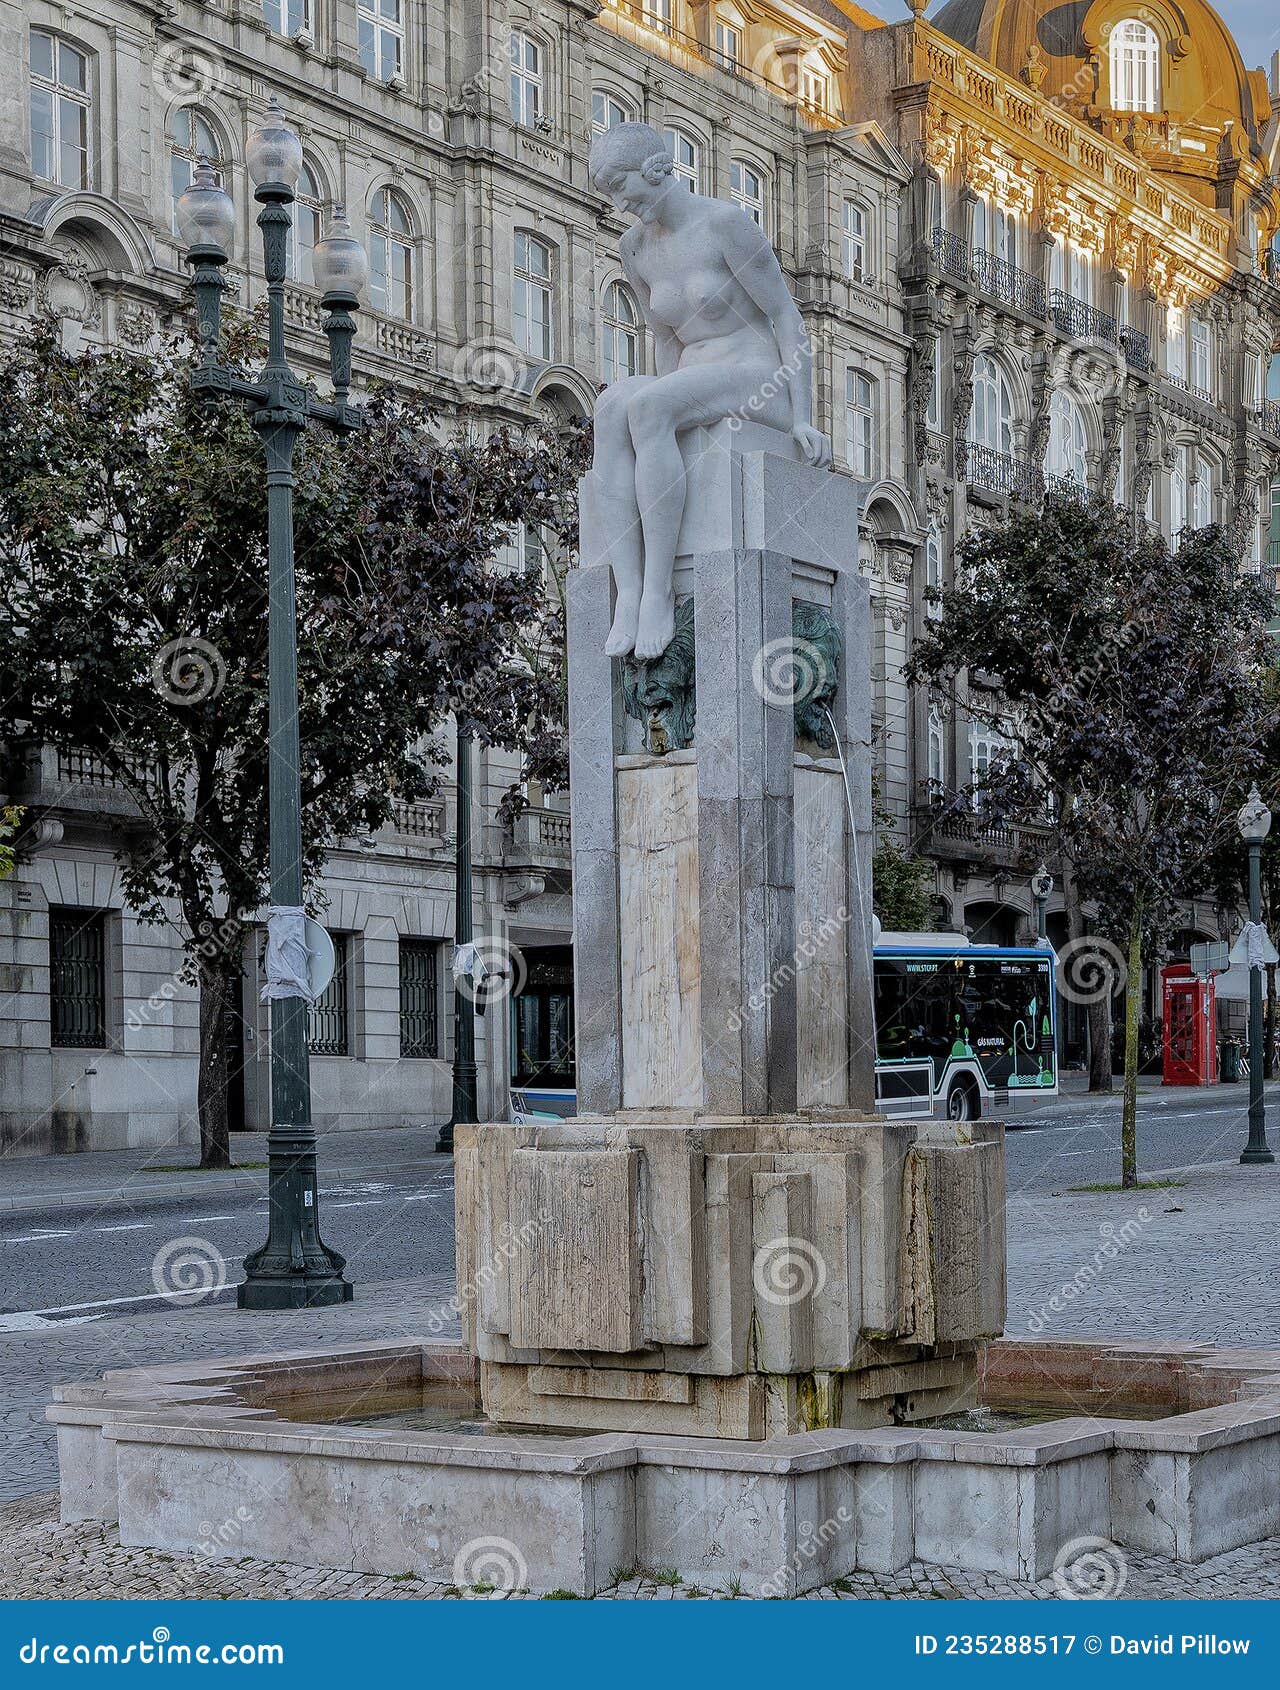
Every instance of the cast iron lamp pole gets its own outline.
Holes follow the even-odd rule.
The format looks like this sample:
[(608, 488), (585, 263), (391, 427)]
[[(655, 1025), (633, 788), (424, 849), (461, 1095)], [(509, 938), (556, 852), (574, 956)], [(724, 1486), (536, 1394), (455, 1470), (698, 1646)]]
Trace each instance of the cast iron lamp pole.
[[(1248, 1113), (1249, 1129), (1248, 1142), (1239, 1160), (1244, 1164), (1268, 1164), (1275, 1161), (1266, 1140), (1264, 1093), (1264, 1039), (1261, 968), (1249, 967), (1249, 1000), (1250, 1092)], [(1261, 922), (1261, 847), (1270, 830), (1272, 817), (1255, 784), (1238, 816), (1238, 827), (1249, 852), (1249, 912), (1251, 925)]]
[[(473, 1123), (478, 1119), (477, 1090), (477, 1065), (475, 1055), (475, 996), (484, 986), (472, 973), (455, 974), (453, 1003), (454, 1053), (452, 1072), (451, 1120), (438, 1133), (436, 1151), (451, 1154), (454, 1149), (454, 1129), (458, 1123)], [(455, 858), (455, 946), (459, 949), (473, 940), (471, 861), (471, 742), (458, 727), (455, 760), (457, 827)]]
[[(205, 159), (177, 204), (178, 227), (192, 268), (199, 324), (200, 359), (191, 379), (195, 393), (244, 404), (265, 445), (268, 504), (269, 742), (268, 747), (271, 905), (297, 922), (303, 901), (300, 765), (293, 527), (294, 449), (300, 435), (311, 420), (344, 434), (362, 426), (362, 412), (350, 403), (352, 315), (368, 276), (367, 259), (338, 207), (329, 235), (314, 247), (313, 268), (326, 316), (334, 399), (326, 403), (314, 398), (288, 365), (284, 341), (284, 289), (295, 186), (303, 163), (301, 144), (273, 98), (264, 125), (250, 138), (246, 161), (260, 210), (268, 295), (268, 357), (256, 380), (243, 379), (220, 360), (221, 276), (235, 231), (235, 207)], [(345, 1259), (322, 1242), (319, 1229), (316, 1140), (311, 1111), (306, 997), (288, 994), (271, 999), (271, 1124), (269, 1136), (269, 1226), (267, 1242), (245, 1260), (246, 1278), (238, 1288), (239, 1307), (261, 1309), (301, 1308), (350, 1301), (354, 1288), (343, 1276)]]
[(1044, 948), (1048, 945), (1047, 924), (1047, 905), (1054, 888), (1054, 881), (1043, 862), (1035, 872), (1031, 881), (1031, 889), (1036, 908), (1037, 930), (1037, 943), (1040, 948)]

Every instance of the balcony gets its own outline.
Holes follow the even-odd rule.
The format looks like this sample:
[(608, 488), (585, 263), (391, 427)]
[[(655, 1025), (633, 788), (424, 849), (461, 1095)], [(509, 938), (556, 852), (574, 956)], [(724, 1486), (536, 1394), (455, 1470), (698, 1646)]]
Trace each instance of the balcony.
[(975, 805), (971, 793), (950, 791), (931, 795), (916, 806), (914, 849), (933, 859), (961, 865), (997, 867), (1027, 871), (1052, 852), (1054, 831), (1049, 824), (998, 822), (984, 818), (983, 810)]
[(970, 443), (965, 447), (965, 478), (970, 488), (977, 488), (1023, 500), (1031, 498), (1034, 480), (1030, 459), (1003, 453), (987, 446)]
[(1280, 287), (1280, 252), (1270, 249), (1259, 254), (1257, 260), (1258, 273), (1273, 285)]
[(1072, 498), (1084, 501), (1089, 497), (1089, 488), (1075, 476), (1069, 473), (1045, 474), (1045, 490), (1059, 497)]
[(1114, 347), (1117, 343), (1118, 329), (1116, 319), (1061, 289), (1053, 289), (1049, 296), (1049, 313), (1059, 331), (1077, 339), (1095, 341)]
[[(122, 826), (138, 820), (142, 814), (130, 788), (99, 755), (80, 748), (60, 749), (30, 741), (13, 748), (21, 765), (15, 773), (11, 800), (46, 813), (69, 812), (112, 820)], [(158, 763), (139, 758), (124, 759), (132, 783), (159, 794), (163, 787), (163, 770)]]
[(506, 855), (508, 861), (533, 868), (568, 869), (571, 858), (571, 827), (569, 814), (565, 811), (531, 808), (516, 817), (510, 827), (510, 843)]
[(1151, 349), (1149, 336), (1145, 332), (1129, 327), (1118, 330), (1118, 342), (1129, 368), (1142, 372), (1149, 372), (1152, 367)]
[(935, 259), (943, 273), (961, 281), (969, 281), (971, 273), (970, 257), (967, 243), (957, 235), (942, 228), (935, 228), (933, 238), (933, 251)]
[(972, 276), (981, 290), (998, 300), (1028, 314), (1044, 317), (1046, 309), (1046, 290), (1040, 278), (989, 252), (978, 248), (972, 256)]
[(388, 828), (394, 834), (406, 839), (422, 842), (431, 846), (441, 846), (444, 841), (444, 805), (442, 801), (423, 801), (410, 803), (397, 800), (393, 803)]
[(1280, 439), (1280, 401), (1265, 401), (1261, 409), (1260, 418), (1261, 428), (1268, 434)]

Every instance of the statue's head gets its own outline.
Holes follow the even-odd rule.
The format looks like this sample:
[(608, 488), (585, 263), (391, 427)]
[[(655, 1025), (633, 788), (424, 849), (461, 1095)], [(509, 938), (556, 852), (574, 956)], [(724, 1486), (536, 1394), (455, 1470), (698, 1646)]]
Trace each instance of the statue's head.
[(694, 659), (694, 606), (692, 598), (685, 598), (677, 604), (674, 637), (659, 659), (646, 662), (629, 657), (622, 664), (622, 693), (625, 712), (643, 724), (645, 749), (657, 756), (688, 748), (693, 742), (696, 711)]
[(589, 157), (589, 174), (595, 185), (612, 200), (616, 207), (644, 219), (669, 188), (673, 170), (673, 160), (660, 133), (648, 124), (625, 121), (605, 131), (593, 142)]

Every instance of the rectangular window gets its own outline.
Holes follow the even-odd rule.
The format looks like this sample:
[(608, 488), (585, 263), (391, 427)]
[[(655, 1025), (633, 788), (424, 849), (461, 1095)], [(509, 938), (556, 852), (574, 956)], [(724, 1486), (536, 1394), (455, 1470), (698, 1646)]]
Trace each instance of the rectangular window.
[(1203, 396), (1213, 398), (1213, 351), (1212, 326), (1206, 321), (1194, 316), (1191, 320), (1190, 349), (1191, 360), (1190, 371), (1190, 386)]
[(106, 1046), (106, 971), (105, 918), (102, 913), (75, 909), (50, 910), (49, 948), (50, 962), (50, 1042), (53, 1047), (102, 1048)]
[(802, 73), (802, 102), (808, 109), (825, 114), (830, 110), (830, 87), (829, 78), (823, 74), (806, 69)]
[(399, 942), (400, 1042), (400, 1055), (408, 1057), (435, 1058), (439, 1056), (439, 1027), (438, 984), (440, 947), (437, 942), (421, 939), (401, 938)]
[(263, 16), (268, 28), (280, 35), (291, 38), (310, 30), (310, 0), (263, 0)]
[(358, 0), (358, 48), (360, 63), (369, 76), (384, 83), (403, 74), (404, 31), (401, 0)]
[(526, 232), (517, 231), (515, 238), (515, 264), (513, 310), (514, 337), (520, 349), (548, 363), (552, 355), (551, 253), (546, 245)]
[(89, 71), (87, 56), (47, 31), (31, 31), (30, 130), (33, 175), (68, 189), (84, 190), (90, 188), (89, 137), (90, 110)]
[(854, 474), (864, 480), (873, 480), (875, 472), (875, 382), (858, 369), (848, 369), (846, 377), (846, 425), (848, 460)]
[(335, 951), (335, 968), (333, 978), (320, 996), (309, 1007), (308, 1049), (315, 1055), (346, 1056), (350, 1053), (349, 1018), (349, 963), (350, 935), (331, 934)]
[(735, 26), (721, 22), (716, 22), (714, 34), (714, 58), (721, 68), (732, 71), (737, 69), (741, 63), (742, 39), (740, 30)]
[(866, 231), (866, 220), (864, 211), (856, 202), (846, 199), (843, 204), (842, 223), (844, 273), (850, 280), (863, 281), (867, 272)]
[(644, 0), (642, 11), (643, 22), (651, 28), (667, 35), (673, 34), (673, 7), (672, 0)]
[(1166, 362), (1167, 374), (1176, 381), (1185, 383), (1187, 379), (1187, 347), (1186, 314), (1182, 308), (1170, 306), (1168, 310), (1166, 325)]
[(542, 52), (538, 43), (520, 31), (512, 31), (510, 38), (510, 102), (513, 116), (517, 124), (530, 128), (535, 127), (542, 113), (543, 96)]

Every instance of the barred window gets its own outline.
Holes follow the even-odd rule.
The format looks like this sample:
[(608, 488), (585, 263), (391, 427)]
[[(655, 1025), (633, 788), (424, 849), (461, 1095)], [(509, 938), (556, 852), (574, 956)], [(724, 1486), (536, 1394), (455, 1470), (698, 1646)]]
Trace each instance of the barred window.
[(311, 1053), (317, 1055), (346, 1056), (350, 1054), (349, 1019), (349, 935), (331, 934), (335, 952), (335, 968), (333, 977), (323, 993), (310, 1005), (308, 1041)]
[(54, 1047), (103, 1048), (106, 1044), (106, 973), (105, 918), (103, 913), (74, 909), (50, 911), (49, 951), (50, 955), (50, 1042)]
[(400, 1054), (406, 1057), (435, 1058), (439, 1056), (439, 1024), (438, 983), (440, 946), (436, 941), (401, 937), (399, 944)]

